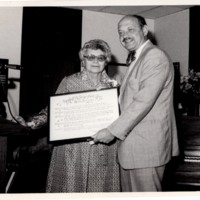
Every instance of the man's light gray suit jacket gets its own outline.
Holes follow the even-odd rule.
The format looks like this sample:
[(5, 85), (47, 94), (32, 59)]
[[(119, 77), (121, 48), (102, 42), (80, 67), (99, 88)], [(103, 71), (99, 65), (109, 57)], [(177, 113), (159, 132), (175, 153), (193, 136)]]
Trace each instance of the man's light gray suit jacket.
[(171, 158), (171, 157), (179, 154), (176, 124), (175, 119), (173, 105), (173, 95), (174, 73), (173, 67), (165, 53), (155, 46), (149, 41), (145, 46), (133, 67), (129, 73), (125, 83), (120, 87), (120, 106), (121, 114), (119, 118), (111, 124), (108, 128), (111, 133), (120, 139), (118, 151), (118, 159), (121, 166), (125, 169), (143, 168), (160, 166), (167, 163)]

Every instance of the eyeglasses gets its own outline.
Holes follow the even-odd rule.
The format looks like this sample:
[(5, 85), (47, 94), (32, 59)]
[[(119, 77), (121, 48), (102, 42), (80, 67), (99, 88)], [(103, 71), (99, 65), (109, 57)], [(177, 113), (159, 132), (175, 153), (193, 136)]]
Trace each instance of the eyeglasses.
[(104, 62), (106, 59), (106, 57), (102, 55), (103, 56), (96, 56), (92, 55), (90, 56), (83, 56), (89, 61), (94, 61), (95, 59), (96, 58), (98, 62)]

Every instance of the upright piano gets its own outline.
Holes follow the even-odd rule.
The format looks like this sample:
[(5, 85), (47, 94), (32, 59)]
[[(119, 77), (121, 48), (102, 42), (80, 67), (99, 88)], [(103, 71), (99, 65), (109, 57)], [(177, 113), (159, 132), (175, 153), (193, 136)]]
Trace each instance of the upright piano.
[(177, 168), (175, 172), (175, 182), (179, 189), (185, 191), (185, 190), (190, 191), (199, 191), (200, 189), (200, 117), (196, 116), (182, 116), (180, 117), (179, 128), (179, 135), (181, 147), (182, 157), (181, 161), (178, 164)]

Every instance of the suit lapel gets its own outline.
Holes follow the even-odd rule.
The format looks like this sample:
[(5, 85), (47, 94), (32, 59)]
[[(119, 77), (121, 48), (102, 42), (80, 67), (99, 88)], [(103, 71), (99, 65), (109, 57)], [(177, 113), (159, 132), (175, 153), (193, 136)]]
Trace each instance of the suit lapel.
[(128, 81), (131, 73), (132, 73), (133, 70), (140, 67), (140, 65), (138, 65), (139, 62), (142, 58), (143, 60), (143, 58), (149, 50), (149, 49), (153, 47), (153, 44), (149, 41), (144, 47), (141, 53), (136, 61), (137, 62), (132, 62), (130, 66), (129, 66), (131, 69), (132, 70), (128, 70), (122, 82), (122, 84), (120, 88), (120, 92), (119, 101), (120, 103), (123, 96), (124, 92), (124, 91), (126, 87)]

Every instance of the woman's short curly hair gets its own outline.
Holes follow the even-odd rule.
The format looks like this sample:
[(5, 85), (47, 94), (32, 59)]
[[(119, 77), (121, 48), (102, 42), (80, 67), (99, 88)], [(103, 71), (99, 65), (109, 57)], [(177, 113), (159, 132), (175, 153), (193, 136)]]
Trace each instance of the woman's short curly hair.
[(87, 42), (86, 42), (79, 52), (79, 57), (82, 62), (83, 59), (85, 55), (86, 57), (87, 50), (89, 49), (96, 50), (100, 50), (105, 53), (107, 63), (108, 62), (111, 60), (111, 49), (109, 45), (104, 41), (99, 39), (93, 39), (95, 40), (91, 40)]

